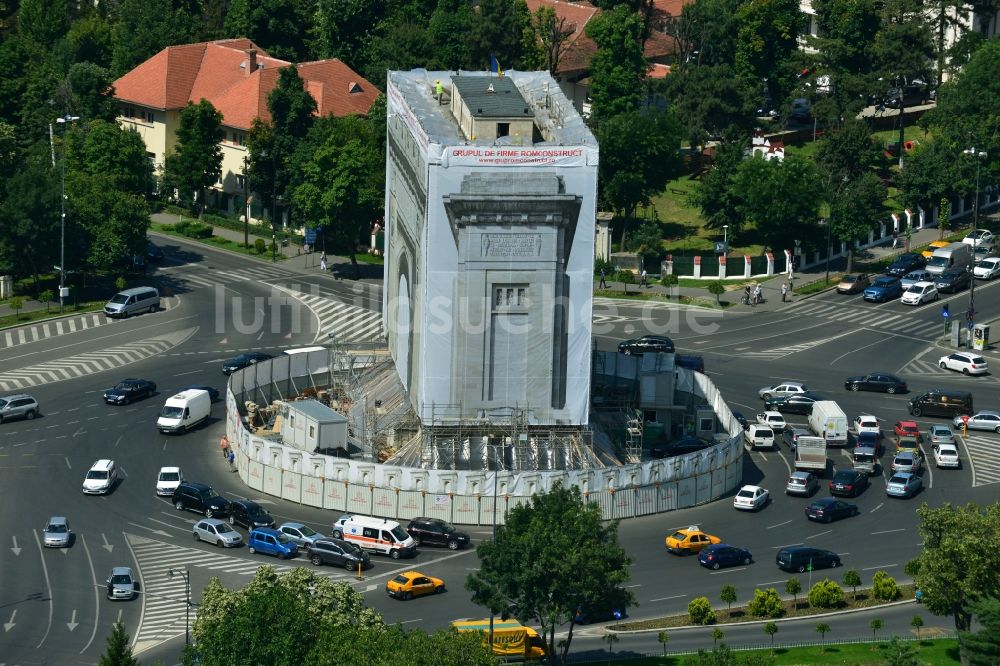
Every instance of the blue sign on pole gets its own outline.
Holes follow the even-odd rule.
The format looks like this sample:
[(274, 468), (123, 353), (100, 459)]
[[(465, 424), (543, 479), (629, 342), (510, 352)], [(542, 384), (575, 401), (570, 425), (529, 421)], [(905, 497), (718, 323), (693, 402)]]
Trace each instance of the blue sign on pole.
[(943, 306), (942, 304), (942, 315), (944, 319), (948, 319), (950, 317), (949, 306), (948, 304), (944, 304)]
[(305, 243), (310, 245), (314, 245), (317, 237), (318, 232), (322, 231), (322, 227), (318, 227), (313, 229), (307, 229), (305, 232), (304, 239)]

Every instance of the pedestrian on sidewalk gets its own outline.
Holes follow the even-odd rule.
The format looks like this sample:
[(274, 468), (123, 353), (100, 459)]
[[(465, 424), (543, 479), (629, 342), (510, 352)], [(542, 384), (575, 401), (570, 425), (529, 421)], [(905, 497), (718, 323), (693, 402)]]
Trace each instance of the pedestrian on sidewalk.
[(641, 286), (643, 286), (648, 287), (649, 285), (647, 281), (647, 272), (644, 268), (641, 273)]
[(762, 288), (759, 283), (755, 288), (753, 298), (754, 304), (758, 304), (763, 303), (763, 297)]
[(603, 289), (607, 289), (606, 276), (605, 269), (602, 268), (600, 272), (600, 281), (599, 288)]
[(751, 286), (747, 285), (745, 288), (744, 293), (743, 303), (747, 305), (752, 305), (752, 293)]
[(235, 456), (234, 451), (230, 450), (228, 458), (231, 470), (235, 472)]
[(325, 252), (326, 251), (324, 251), (321, 257), (320, 262), (320, 267), (321, 271), (326, 272), (327, 270), (327, 256)]
[(787, 282), (783, 282), (781, 286), (781, 290), (782, 302), (786, 302), (788, 290), (788, 284)]
[(230, 451), (230, 446), (229, 441), (225, 433), (220, 440), (220, 446), (224, 459), (228, 459)]

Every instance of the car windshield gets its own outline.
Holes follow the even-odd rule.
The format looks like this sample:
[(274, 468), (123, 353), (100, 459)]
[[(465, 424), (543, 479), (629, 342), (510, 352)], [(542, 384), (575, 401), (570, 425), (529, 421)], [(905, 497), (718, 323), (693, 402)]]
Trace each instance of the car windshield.
[(927, 266), (939, 266), (944, 267), (948, 266), (949, 262), (949, 257), (933, 256), (928, 261)]
[(160, 416), (166, 418), (181, 418), (183, 414), (184, 408), (179, 406), (165, 406), (161, 411)]
[(850, 275), (846, 275), (842, 278), (842, 282), (849, 283), (857, 281), (859, 278), (858, 276)]
[(313, 530), (307, 526), (302, 526), (297, 528), (298, 532), (304, 537), (312, 537), (317, 535), (318, 533)]
[(128, 297), (121, 294), (118, 294), (111, 299), (111, 303), (119, 304), (123, 304), (127, 302)]
[(233, 527), (228, 524), (224, 522), (216, 526), (217, 532), (221, 534), (225, 533), (234, 532)]
[(180, 477), (179, 473), (175, 472), (166, 472), (160, 474), (160, 481), (179, 481)]
[(280, 533), (277, 538), (279, 542), (283, 544), (287, 544), (291, 543), (291, 542), (288, 536), (282, 533)]
[(402, 575), (398, 575), (392, 580), (397, 583), (405, 585), (409, 582), (408, 578)]
[(2, 409), (4, 408), (8, 405), (8, 401), (1, 399), (0, 400), (0, 409)]
[(46, 532), (51, 533), (66, 533), (68, 530), (66, 524), (51, 524), (46, 527)]
[(87, 479), (99, 480), (108, 479), (108, 472), (100, 470), (90, 470), (87, 475)]
[(855, 462), (871, 462), (875, 459), (872, 453), (866, 452), (855, 452), (854, 456)]
[(906, 483), (906, 478), (901, 476), (892, 476), (889, 481), (890, 484), (900, 484), (902, 485)]
[(128, 575), (124, 574), (117, 574), (112, 577), (111, 582), (115, 585), (127, 585), (132, 583), (131, 579)]
[(409, 537), (408, 533), (402, 527), (397, 525), (391, 531), (391, 533), (397, 542), (402, 542), (406, 541)]
[(909, 286), (907, 293), (921, 294), (924, 290), (924, 286), (916, 284)]

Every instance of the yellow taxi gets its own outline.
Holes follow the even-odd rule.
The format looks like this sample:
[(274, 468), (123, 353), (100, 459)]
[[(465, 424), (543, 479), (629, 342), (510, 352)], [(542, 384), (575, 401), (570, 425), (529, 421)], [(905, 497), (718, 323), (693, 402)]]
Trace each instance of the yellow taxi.
[(706, 533), (702, 531), (696, 526), (690, 526), (687, 528), (678, 530), (666, 538), (665, 542), (668, 550), (673, 553), (678, 554), (693, 554), (710, 545), (721, 543), (721, 538)]
[(926, 258), (931, 258), (935, 250), (939, 248), (948, 246), (950, 244), (949, 241), (937, 240), (939, 241), (932, 241), (925, 250), (922, 251), (922, 255)]
[(387, 581), (386, 586), (386, 591), (388, 595), (398, 599), (408, 600), (414, 597), (445, 592), (445, 584), (443, 580), (414, 571), (406, 571)]

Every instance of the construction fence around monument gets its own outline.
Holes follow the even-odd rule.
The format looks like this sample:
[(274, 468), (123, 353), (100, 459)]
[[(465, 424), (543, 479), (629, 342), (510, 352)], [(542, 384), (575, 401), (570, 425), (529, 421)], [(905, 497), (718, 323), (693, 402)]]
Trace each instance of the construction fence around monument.
[(372, 461), (337, 458), (314, 454), (284, 445), (274, 438), (257, 435), (248, 429), (237, 406), (247, 399), (262, 403), (298, 396), (305, 387), (324, 388), (332, 383), (335, 367), (328, 352), (312, 352), (262, 362), (232, 374), (226, 390), (227, 434), (235, 452), (239, 476), (247, 486), (268, 495), (335, 512), (352, 513), (404, 520), (425, 515), (467, 525), (503, 524), (506, 512), (516, 505), (528, 503), (534, 493), (547, 491), (557, 482), (578, 487), (587, 501), (599, 506), (604, 519), (624, 519), (690, 507), (719, 499), (734, 490), (743, 480), (743, 432), (715, 386), (703, 373), (690, 373), (698, 398), (713, 408), (722, 427), (715, 446), (688, 455), (612, 467), (553, 471), (434, 470), (381, 465)]

